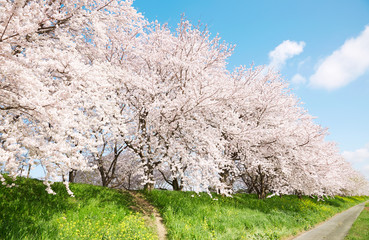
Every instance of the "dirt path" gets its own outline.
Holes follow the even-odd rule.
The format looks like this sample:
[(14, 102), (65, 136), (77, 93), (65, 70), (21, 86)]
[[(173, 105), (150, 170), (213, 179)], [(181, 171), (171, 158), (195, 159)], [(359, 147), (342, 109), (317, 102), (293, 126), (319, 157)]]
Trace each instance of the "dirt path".
[(364, 208), (365, 202), (360, 204), (355, 206), (343, 212), (336, 215), (327, 221), (319, 225), (315, 228), (302, 234), (293, 240), (343, 240), (346, 235), (354, 222)]
[[(163, 225), (163, 220), (160, 215), (156, 208), (151, 205), (144, 197), (141, 193), (133, 192), (129, 191), (131, 192), (129, 192), (134, 199), (135, 205), (137, 206), (131, 206), (132, 209), (136, 211), (140, 212), (144, 215), (145, 221), (147, 221), (150, 225), (155, 227), (158, 235), (159, 240), (166, 240), (167, 238), (167, 231), (164, 224)], [(153, 221), (152, 216), (154, 216), (154, 220)]]

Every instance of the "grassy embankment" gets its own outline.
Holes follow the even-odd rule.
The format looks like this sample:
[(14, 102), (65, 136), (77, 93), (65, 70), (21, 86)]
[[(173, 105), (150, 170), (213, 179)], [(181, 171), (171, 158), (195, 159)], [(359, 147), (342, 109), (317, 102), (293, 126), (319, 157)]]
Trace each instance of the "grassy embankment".
[(169, 239), (224, 239), (228, 240), (235, 239), (258, 239), (262, 240), (271, 239), (282, 239), (302, 231), (307, 230), (316, 224), (323, 221), (337, 213), (342, 211), (363, 201), (368, 198), (360, 197), (337, 197), (334, 199), (325, 199), (325, 201), (320, 201), (307, 197), (299, 199), (295, 196), (291, 196), (275, 197), (263, 200), (259, 200), (255, 195), (237, 194), (230, 198), (214, 195), (213, 199), (203, 192), (200, 197), (195, 194), (188, 192), (154, 191), (150, 193), (146, 193), (146, 197), (158, 208), (166, 224), (168, 231)]
[[(135, 213), (130, 208), (134, 203), (131, 195), (106, 188), (81, 184), (70, 184), (76, 198), (69, 197), (63, 185), (57, 182), (53, 188), (58, 195), (50, 195), (46, 193), (44, 185), (39, 181), (28, 179), (18, 179), (18, 188), (7, 188), (0, 185), (0, 239), (141, 239), (158, 239), (152, 226), (148, 227), (141, 214)], [(300, 200), (293, 196), (274, 197), (266, 200), (258, 200), (255, 195), (237, 194), (232, 198), (216, 196), (212, 199), (204, 193), (199, 196), (190, 192), (153, 191), (145, 195), (159, 209), (166, 223), (169, 234), (169, 239), (263, 239), (280, 239), (308, 229), (314, 225), (339, 212), (365, 200), (362, 196), (347, 198), (338, 197), (317, 202), (316, 200), (306, 197)]]
[(12, 239), (16, 240), (23, 239), (101, 239), (157, 239), (156, 233), (151, 227), (147, 227), (141, 214), (135, 213), (128, 207), (133, 206), (132, 197), (127, 193), (123, 193), (110, 189), (96, 186), (80, 184), (71, 184), (71, 189), (75, 195), (74, 199), (68, 195), (63, 184), (59, 183), (55, 183), (52, 187), (57, 194), (53, 195), (47, 194), (45, 187), (40, 181), (29, 179), (18, 179), (17, 183), (19, 187), (10, 188), (0, 185), (0, 239)]
[(348, 234), (345, 238), (345, 240), (368, 240), (369, 238), (369, 203), (367, 203), (366, 206), (357, 219), (354, 223)]

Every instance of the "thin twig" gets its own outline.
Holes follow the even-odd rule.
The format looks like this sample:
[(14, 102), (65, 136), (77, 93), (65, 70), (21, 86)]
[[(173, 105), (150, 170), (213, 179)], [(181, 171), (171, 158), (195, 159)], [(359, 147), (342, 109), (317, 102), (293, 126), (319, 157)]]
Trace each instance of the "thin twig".
[(2, 39), (6, 31), (10, 21), (14, 14), (14, 11), (16, 10), (14, 10), (9, 18), (7, 22), (0, 38), (0, 42), (4, 41), (2, 40), (4, 39)]

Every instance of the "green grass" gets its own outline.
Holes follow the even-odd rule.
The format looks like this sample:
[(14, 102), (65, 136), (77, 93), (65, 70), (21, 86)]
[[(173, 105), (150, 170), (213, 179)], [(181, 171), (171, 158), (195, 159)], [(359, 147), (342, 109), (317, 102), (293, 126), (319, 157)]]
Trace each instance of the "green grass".
[(369, 203), (366, 204), (366, 209), (363, 210), (357, 219), (354, 223), (348, 234), (345, 238), (345, 240), (368, 240), (369, 238)]
[[(47, 194), (41, 181), (21, 178), (16, 181), (19, 187), (11, 188), (0, 186), (0, 239), (118, 239), (158, 239), (153, 227), (148, 227), (141, 214), (133, 212), (130, 207), (134, 204), (132, 197), (127, 193), (96, 186), (81, 184), (71, 184), (71, 190), (75, 193), (75, 198), (70, 197), (61, 183), (56, 183), (53, 187), (57, 195)], [(339, 212), (367, 199), (363, 197), (340, 197), (319, 201), (306, 197), (299, 199), (294, 196), (275, 197), (260, 201), (255, 195), (237, 194), (230, 198), (215, 195), (211, 198), (203, 192), (200, 197), (190, 192), (156, 191), (144, 194), (160, 211), (168, 229), (169, 239), (230, 239), (282, 239), (307, 229)]]
[(68, 195), (63, 184), (59, 183), (55, 183), (52, 187), (57, 194), (53, 195), (47, 194), (45, 187), (40, 181), (22, 178), (17, 180), (18, 187), (10, 188), (0, 185), (0, 239), (90, 239), (157, 239), (156, 234), (152, 228), (146, 226), (141, 214), (133, 212), (129, 207), (133, 204), (131, 196), (126, 193), (122, 193), (115, 190), (96, 186), (81, 184), (71, 184), (70, 188), (75, 194), (74, 198)]
[(193, 193), (189, 192), (154, 191), (150, 193), (145, 193), (147, 199), (157, 206), (163, 217), (168, 230), (169, 239), (223, 239), (227, 240), (236, 239), (258, 239), (262, 240), (271, 239), (282, 239), (302, 231), (307, 230), (316, 224), (323, 221), (331, 216), (363, 201), (368, 198), (362, 197), (337, 197), (334, 199), (325, 199), (325, 201), (320, 201), (307, 197), (300, 199), (294, 196), (275, 197), (264, 200), (258, 200), (256, 195), (240, 194), (233, 195), (233, 198), (222, 197), (215, 194), (213, 199), (203, 192), (200, 197)]

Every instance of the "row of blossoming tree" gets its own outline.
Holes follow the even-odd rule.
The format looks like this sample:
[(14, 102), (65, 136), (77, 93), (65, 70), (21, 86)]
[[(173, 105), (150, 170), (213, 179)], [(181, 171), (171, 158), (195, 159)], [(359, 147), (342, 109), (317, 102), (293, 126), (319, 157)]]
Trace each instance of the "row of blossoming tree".
[[(368, 182), (343, 159), (334, 143), (325, 141), (327, 131), (315, 123), (296, 97), (289, 91), (287, 83), (275, 72), (259, 67), (240, 67), (231, 72), (227, 70), (227, 60), (232, 53), (233, 47), (221, 41), (218, 36), (212, 37), (205, 27), (192, 25), (183, 18), (174, 31), (157, 22), (149, 22), (133, 8), (131, 1), (101, 0), (0, 0), (0, 170), (13, 179), (30, 171), (34, 167), (42, 167), (48, 192), (52, 193), (51, 182), (62, 179), (70, 193), (68, 183), (77, 180), (113, 187), (152, 189), (156, 186), (163, 185), (175, 190), (214, 191), (227, 195), (241, 189), (265, 198), (267, 194), (330, 195), (368, 194)], [(11, 187), (11, 181), (0, 174), (2, 183)]]

